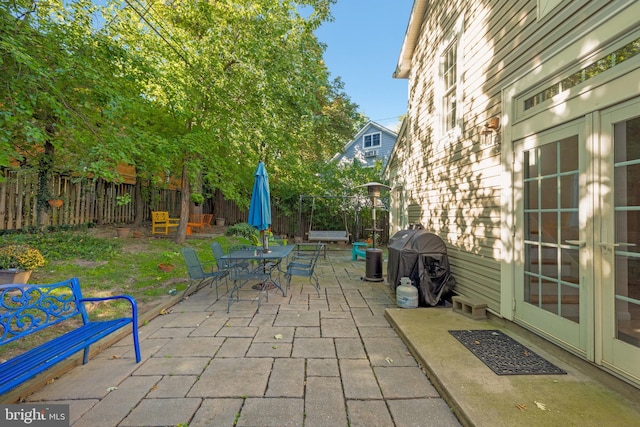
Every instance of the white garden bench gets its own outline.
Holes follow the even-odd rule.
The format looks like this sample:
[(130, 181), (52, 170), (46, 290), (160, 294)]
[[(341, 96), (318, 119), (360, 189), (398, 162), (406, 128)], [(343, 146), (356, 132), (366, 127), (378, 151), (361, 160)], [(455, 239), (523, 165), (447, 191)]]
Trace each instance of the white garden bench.
[(318, 230), (314, 231), (308, 231), (308, 241), (325, 242), (349, 242), (349, 233), (346, 231), (325, 231)]

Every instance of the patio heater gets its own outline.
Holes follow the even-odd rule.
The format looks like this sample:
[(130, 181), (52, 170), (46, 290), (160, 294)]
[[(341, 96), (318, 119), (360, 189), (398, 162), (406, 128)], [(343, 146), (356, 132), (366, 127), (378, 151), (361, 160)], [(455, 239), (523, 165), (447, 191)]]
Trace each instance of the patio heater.
[(366, 250), (366, 256), (365, 275), (362, 279), (366, 281), (372, 281), (376, 282), (383, 281), (382, 272), (382, 250), (377, 248), (376, 247), (376, 233), (384, 229), (378, 229), (376, 222), (376, 210), (377, 200), (380, 196), (381, 189), (389, 190), (390, 187), (377, 182), (370, 182), (358, 187), (366, 187), (368, 191), (368, 194), (372, 202), (372, 226), (371, 230), (372, 234), (372, 247)]

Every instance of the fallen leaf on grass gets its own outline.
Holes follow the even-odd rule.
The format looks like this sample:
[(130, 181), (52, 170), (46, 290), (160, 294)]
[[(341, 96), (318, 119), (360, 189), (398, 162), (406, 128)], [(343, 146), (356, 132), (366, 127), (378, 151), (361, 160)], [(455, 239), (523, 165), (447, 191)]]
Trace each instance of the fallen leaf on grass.
[(536, 401), (534, 401), (534, 402), (539, 409), (544, 411), (547, 410), (546, 405), (544, 403)]

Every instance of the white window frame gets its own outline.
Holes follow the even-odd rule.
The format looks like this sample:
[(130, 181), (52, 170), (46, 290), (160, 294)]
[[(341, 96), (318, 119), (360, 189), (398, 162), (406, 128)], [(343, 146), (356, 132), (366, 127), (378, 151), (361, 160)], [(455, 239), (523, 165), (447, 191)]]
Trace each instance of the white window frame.
[[(448, 35), (441, 43), (437, 53), (436, 70), (437, 77), (435, 87), (435, 94), (437, 114), (439, 118), (436, 125), (437, 129), (436, 134), (442, 139), (452, 141), (461, 136), (463, 109), (463, 83), (462, 78), (464, 69), (463, 64), (463, 39), (464, 15), (460, 15), (457, 20), (454, 26)], [(445, 54), (452, 49), (455, 49), (455, 55), (456, 59), (455, 70), (456, 76), (454, 86), (455, 93), (445, 90)], [(456, 103), (454, 124), (451, 128), (448, 123), (447, 110), (447, 101), (452, 94)]]
[[(382, 143), (382, 136), (381, 132), (374, 132), (363, 135), (363, 150), (368, 150), (373, 149), (379, 147), (381, 147)], [(374, 144), (374, 135), (379, 135), (378, 142), (377, 144)], [(366, 143), (366, 138), (370, 136), (371, 145), (367, 146)]]

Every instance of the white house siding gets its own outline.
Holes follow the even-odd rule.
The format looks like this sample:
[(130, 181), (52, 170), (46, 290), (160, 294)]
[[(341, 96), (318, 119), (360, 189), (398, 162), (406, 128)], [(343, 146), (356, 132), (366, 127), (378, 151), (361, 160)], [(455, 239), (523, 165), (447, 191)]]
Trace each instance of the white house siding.
[[(600, 0), (586, 1), (564, 1), (538, 21), (537, 0), (454, 0), (450, 1), (428, 1), (427, 10), (410, 64), (407, 143), (395, 149), (393, 162), (387, 170), (391, 186), (402, 186), (404, 207), (417, 202), (422, 208), (422, 225), (440, 235), (448, 244), (452, 270), (458, 282), (457, 291), (485, 301), (494, 313), (501, 313), (500, 277), (501, 247), (501, 203), (504, 172), (501, 154), (500, 131), (493, 146), (480, 146), (480, 130), (488, 118), (499, 117), (504, 125), (505, 113), (502, 109), (502, 90), (512, 82), (530, 72), (542, 61), (566, 44), (568, 32), (582, 31), (590, 25), (590, 17), (603, 12), (614, 3)], [(459, 137), (447, 139), (438, 136), (439, 118), (437, 108), (438, 62), (443, 42), (448, 36), (462, 15), (464, 19), (461, 34), (461, 68), (462, 100), (457, 101), (462, 113)], [(392, 230), (400, 229), (402, 216), (396, 213)]]

